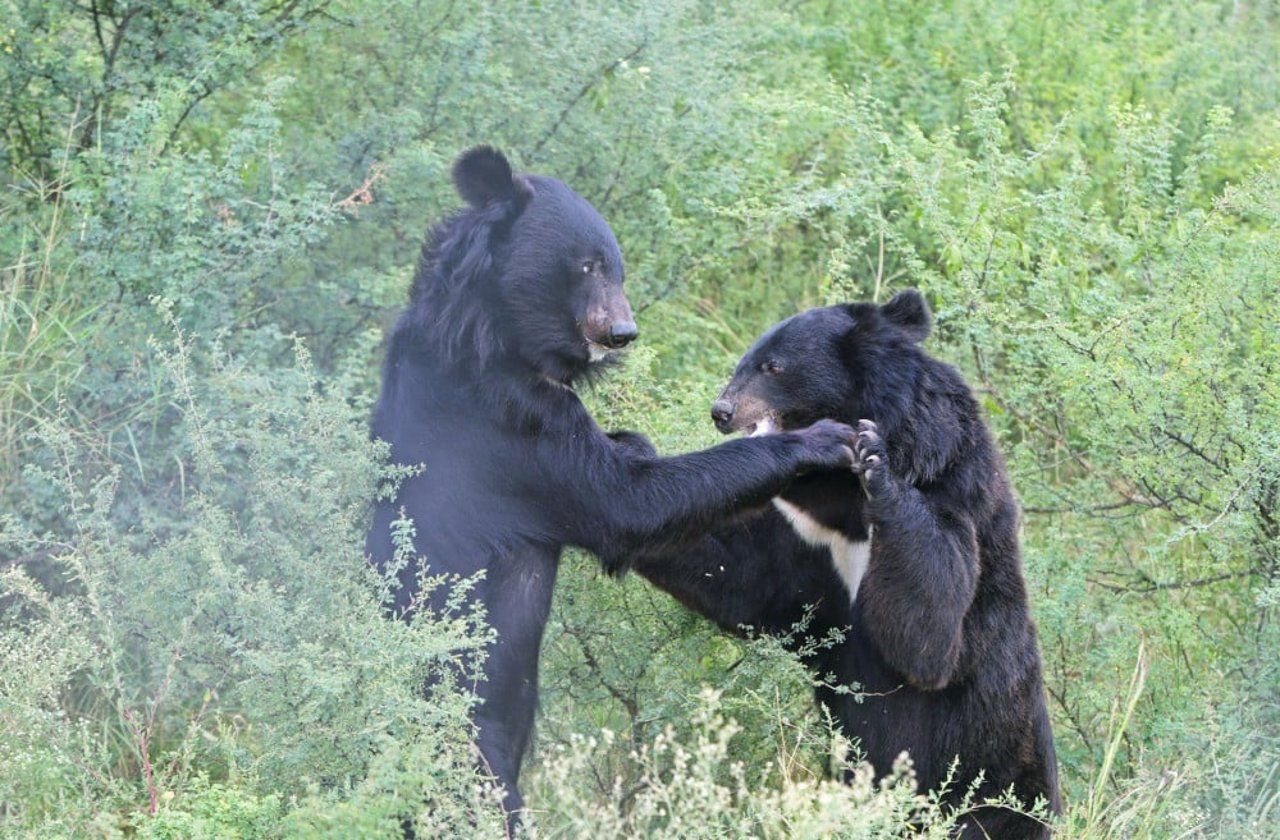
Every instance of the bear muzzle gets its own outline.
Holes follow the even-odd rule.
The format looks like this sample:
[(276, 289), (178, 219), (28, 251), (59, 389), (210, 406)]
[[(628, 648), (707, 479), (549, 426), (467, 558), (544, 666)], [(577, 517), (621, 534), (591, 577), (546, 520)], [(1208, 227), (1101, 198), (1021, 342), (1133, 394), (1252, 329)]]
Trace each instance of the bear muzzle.
[(733, 430), (731, 424), (735, 411), (735, 407), (732, 402), (724, 399), (718, 399), (713, 404), (711, 408), (711, 417), (717, 428), (720, 432), (726, 434)]
[(757, 400), (747, 399), (735, 401), (722, 397), (714, 402), (711, 408), (711, 417), (717, 428), (723, 434), (729, 434), (739, 430), (748, 436), (756, 436), (781, 431), (782, 427), (776, 414)]
[(619, 284), (609, 284), (602, 289), (591, 307), (583, 325), (583, 336), (587, 341), (590, 354), (594, 357), (605, 352), (623, 348), (638, 337), (638, 330), (630, 305)]
[(605, 345), (612, 349), (619, 349), (632, 342), (638, 335), (638, 328), (634, 321), (628, 320), (611, 324), (608, 330)]

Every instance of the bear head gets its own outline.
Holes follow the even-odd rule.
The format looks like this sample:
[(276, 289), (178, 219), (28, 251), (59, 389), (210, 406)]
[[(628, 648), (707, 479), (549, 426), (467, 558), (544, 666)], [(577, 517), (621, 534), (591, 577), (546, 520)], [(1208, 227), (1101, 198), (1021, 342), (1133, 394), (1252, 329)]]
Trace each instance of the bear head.
[(466, 362), (496, 362), (529, 370), (558, 382), (569, 383), (639, 334), (623, 286), (625, 272), (620, 250), (612, 230), (590, 203), (555, 178), (514, 173), (506, 158), (494, 148), (479, 146), (460, 155), (453, 168), (453, 184), (469, 206), (439, 230), (424, 258), (414, 290), (429, 331), (443, 341), (448, 357), (467, 356)]
[(863, 302), (811, 309), (780, 322), (759, 338), (738, 363), (732, 378), (713, 405), (711, 415), (721, 433), (741, 432), (751, 435), (801, 428), (825, 417), (851, 422), (868, 417), (882, 421), (900, 415), (908, 407), (924, 354), (917, 346), (930, 333), (931, 317), (927, 303), (916, 289), (902, 290), (884, 305)]

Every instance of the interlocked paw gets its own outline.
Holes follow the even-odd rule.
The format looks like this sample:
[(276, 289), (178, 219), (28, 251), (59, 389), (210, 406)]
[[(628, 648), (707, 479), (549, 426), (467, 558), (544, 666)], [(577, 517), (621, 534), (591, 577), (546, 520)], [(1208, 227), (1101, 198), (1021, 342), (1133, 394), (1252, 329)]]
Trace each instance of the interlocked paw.
[(853, 470), (861, 476), (865, 489), (873, 496), (880, 495), (879, 490), (883, 489), (888, 477), (888, 458), (887, 447), (879, 433), (877, 423), (867, 419), (861, 419), (858, 423), (856, 440), (854, 448), (855, 461)]
[(810, 446), (812, 465), (819, 468), (830, 469), (849, 468), (857, 461), (852, 448), (856, 442), (856, 432), (850, 426), (828, 419), (818, 421), (800, 432)]

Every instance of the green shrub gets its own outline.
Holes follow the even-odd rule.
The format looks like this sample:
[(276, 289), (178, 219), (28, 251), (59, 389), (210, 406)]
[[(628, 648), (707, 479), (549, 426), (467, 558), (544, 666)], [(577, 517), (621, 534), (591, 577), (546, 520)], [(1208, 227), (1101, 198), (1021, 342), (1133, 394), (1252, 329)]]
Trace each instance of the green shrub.
[[(173, 340), (153, 348), (169, 376), (193, 466), (179, 489), (178, 518), (124, 523), (115, 518), (119, 469), (95, 475), (83, 466), (83, 451), (63, 422), (49, 421), (41, 438), (49, 463), (28, 466), (28, 480), (60, 497), (71, 534), (38, 536), (9, 518), (3, 544), (21, 559), (4, 574), (5, 642), (2, 751), (8, 759), (0, 793), (7, 821), (19, 826), (75, 825), (102, 809), (155, 814), (168, 798), (207, 777), (245, 788), (227, 818), (265, 827), (282, 811), (281, 796), (324, 800), (340, 789), (391, 824), (425, 807), (436, 818), (492, 820), (499, 811), (484, 791), (470, 758), (469, 694), (458, 689), (487, 639), (481, 613), (460, 609), (468, 586), (456, 580), (446, 613), (419, 612), (412, 622), (388, 620), (383, 609), (393, 578), (375, 575), (362, 561), (358, 545), (381, 454), (364, 429), (367, 404), (322, 391), (301, 344), (294, 365), (259, 373), (187, 336), (174, 323)], [(230, 789), (210, 789), (183, 817), (143, 823), (149, 831), (203, 831), (223, 817), (201, 810)], [(36, 578), (21, 560), (43, 553), (48, 565)], [(400, 529), (405, 561), (412, 559), (412, 526)], [(425, 587), (445, 585), (426, 570)], [(205, 376), (192, 377), (198, 359)]]
[[(447, 161), (475, 141), (502, 145), (521, 168), (558, 174), (599, 206), (621, 238), (644, 343), (588, 398), (604, 426), (638, 428), (669, 453), (716, 442), (704, 411), (742, 351), (768, 324), (805, 306), (920, 286), (937, 310), (933, 350), (962, 368), (984, 402), (1026, 509), (1024, 543), (1067, 799), (1066, 837), (1273, 836), (1280, 827), (1280, 668), (1277, 664), (1280, 307), (1274, 276), (1280, 260), (1280, 16), (1274, 3), (955, 0), (948, 2), (663, 3), (239, 2), (214, 6), (0, 1), (0, 352), (0, 834), (39, 836), (392, 836), (412, 817), (424, 836), (498, 834), (496, 798), (471, 765), (466, 693), (453, 684), (485, 639), (482, 616), (460, 610), (403, 624), (382, 617), (386, 582), (364, 567), (361, 538), (368, 499), (387, 474), (365, 432), (384, 328), (401, 304), (426, 224), (455, 208)], [(638, 580), (608, 581), (578, 555), (566, 559), (544, 647), (543, 715), (525, 783), (539, 834), (896, 836), (911, 813), (935, 833), (947, 822), (904, 784), (837, 786), (830, 778), (847, 754), (811, 703), (812, 678), (776, 640), (729, 638)]]

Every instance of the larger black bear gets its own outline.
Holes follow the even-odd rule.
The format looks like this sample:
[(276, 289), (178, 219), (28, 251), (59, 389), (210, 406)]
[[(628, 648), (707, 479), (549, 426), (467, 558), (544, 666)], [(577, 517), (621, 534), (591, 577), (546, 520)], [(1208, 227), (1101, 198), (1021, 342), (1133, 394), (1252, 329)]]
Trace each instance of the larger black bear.
[[(900, 751), (910, 751), (922, 789), (936, 789), (958, 757), (952, 803), (982, 774), (979, 799), (1011, 789), (1026, 804), (1043, 797), (1055, 812), (1059, 806), (1055, 753), (1044, 697), (1035, 628), (1029, 613), (1018, 544), (1018, 509), (999, 456), (968, 388), (959, 374), (918, 347), (930, 330), (930, 313), (920, 293), (908, 289), (881, 306), (864, 303), (811, 310), (780, 323), (759, 339), (742, 360), (711, 412), (719, 429), (756, 435), (799, 427), (821, 416), (859, 423), (856, 470), (813, 473), (794, 482), (774, 503), (776, 510), (724, 527), (692, 548), (657, 559), (641, 556), (632, 566), (688, 605), (731, 629), (746, 623), (767, 631), (789, 628), (813, 607), (810, 635), (848, 627), (844, 643), (819, 651), (809, 664), (818, 672), (863, 685), (863, 701), (822, 688), (818, 695), (845, 733), (856, 738), (878, 773), (887, 773)], [(1000, 808), (980, 808), (965, 816), (962, 838), (1039, 838), (1049, 836), (1044, 824)]]
[[(641, 550), (686, 541), (742, 508), (763, 504), (799, 472), (852, 465), (853, 429), (830, 420), (790, 434), (729, 442), (703, 452), (661, 459), (626, 433), (609, 437), (597, 426), (570, 386), (638, 333), (622, 288), (624, 264), (609, 226), (589, 204), (557, 179), (513, 173), (504, 156), (481, 146), (462, 155), (453, 168), (454, 185), (470, 206), (437, 228), (424, 249), (407, 307), (391, 335), (372, 432), (389, 443), (393, 462), (426, 467), (399, 487), (395, 498), (376, 503), (366, 549), (376, 563), (387, 564), (395, 555), (389, 527), (402, 509), (416, 525), (418, 545), (433, 574), (484, 575), (475, 592), (498, 636), (485, 662), (476, 720), (482, 761), (505, 788), (505, 806), (513, 816), (522, 805), (516, 782), (531, 731), (537, 697), (537, 655), (563, 546), (585, 547), (608, 562)], [(416, 568), (403, 569), (396, 609), (409, 609), (416, 591)]]

